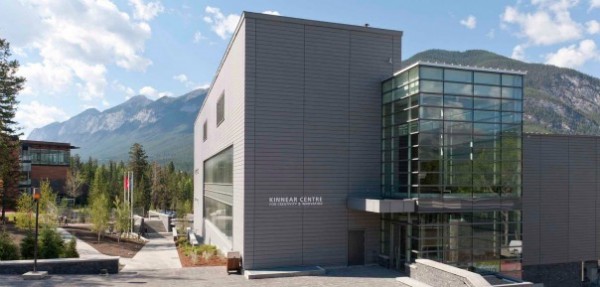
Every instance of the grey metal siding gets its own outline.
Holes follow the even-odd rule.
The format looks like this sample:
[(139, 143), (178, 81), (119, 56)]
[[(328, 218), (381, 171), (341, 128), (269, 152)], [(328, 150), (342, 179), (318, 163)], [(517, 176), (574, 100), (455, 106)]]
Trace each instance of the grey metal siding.
[[(365, 230), (366, 262), (375, 262), (379, 245), (379, 215), (349, 211), (345, 205), (348, 194), (380, 195), (380, 111), (381, 107), (380, 82), (394, 73), (394, 63), (400, 63), (400, 34), (355, 31), (365, 29), (344, 29), (342, 25), (331, 25), (308, 21), (290, 21), (261, 16), (246, 18), (246, 118), (245, 215), (244, 267), (248, 269), (288, 265), (343, 265), (347, 264), (348, 230), (353, 229)], [(269, 196), (310, 196), (323, 196), (324, 206), (290, 207), (268, 207)]]
[(524, 137), (523, 206), (523, 222), (524, 236), (523, 265), (551, 264), (598, 259), (597, 246), (598, 224), (599, 220), (597, 212), (599, 173), (597, 166), (600, 141), (597, 137), (545, 135), (530, 134)]
[[(244, 95), (245, 85), (245, 23), (241, 22), (240, 28), (234, 36), (220, 70), (211, 87), (195, 123), (194, 146), (194, 231), (203, 236), (205, 242), (216, 245), (223, 251), (235, 250), (244, 253), (244, 237), (243, 233), (245, 221), (244, 214), (245, 176), (244, 172), (245, 146), (245, 127), (244, 123), (245, 113)], [(233, 233), (231, 241), (211, 224), (203, 221), (203, 162), (229, 146), (233, 146)], [(218, 127), (216, 120), (216, 102), (223, 93), (225, 94), (225, 119)], [(202, 125), (207, 121), (208, 137), (205, 142), (202, 137)]]

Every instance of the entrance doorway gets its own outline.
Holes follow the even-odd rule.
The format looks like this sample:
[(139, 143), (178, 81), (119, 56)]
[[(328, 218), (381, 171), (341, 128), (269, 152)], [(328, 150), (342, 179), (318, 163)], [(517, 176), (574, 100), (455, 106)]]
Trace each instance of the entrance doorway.
[(364, 257), (365, 249), (365, 239), (364, 230), (350, 230), (348, 233), (348, 265), (365, 265), (365, 255)]
[(400, 223), (391, 223), (390, 241), (392, 246), (391, 250), (390, 259), (391, 266), (390, 267), (397, 270), (404, 271), (405, 265), (410, 260), (407, 257), (407, 225)]

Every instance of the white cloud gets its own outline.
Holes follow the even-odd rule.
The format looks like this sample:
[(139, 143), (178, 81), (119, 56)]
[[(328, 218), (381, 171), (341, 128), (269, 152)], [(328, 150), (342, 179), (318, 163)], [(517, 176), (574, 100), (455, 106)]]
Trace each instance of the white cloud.
[(591, 10), (595, 8), (600, 8), (600, 0), (590, 0), (589, 10)]
[[(115, 4), (108, 0), (86, 1), (55, 0), (51, 1), (35, 0), (25, 0), (17, 4), (27, 8), (20, 12), (35, 15), (39, 29), (27, 30), (28, 35), (23, 37), (26, 41), (18, 46), (32, 53), (39, 53), (40, 62), (23, 63), (19, 73), (27, 78), (25, 93), (32, 95), (42, 95), (60, 94), (72, 88), (76, 88), (80, 97), (85, 100), (103, 99), (106, 86), (107, 65), (114, 64), (128, 70), (144, 71), (152, 62), (143, 56), (146, 40), (150, 39), (151, 31), (150, 27), (146, 22), (134, 21), (128, 14), (121, 11)], [(29, 15), (21, 15), (25, 17), (34, 17)], [(0, 26), (4, 25), (0, 19)]]
[(281, 14), (277, 11), (272, 10), (268, 10), (261, 13), (265, 14), (279, 16), (281, 16)]
[(187, 75), (183, 74), (181, 74), (173, 76), (173, 79), (185, 85), (185, 87), (189, 88), (196, 87), (197, 85), (196, 83), (188, 78)]
[(205, 37), (204, 37), (200, 31), (196, 31), (198, 32), (195, 32), (193, 40), (194, 43), (198, 43), (207, 38)]
[(154, 88), (150, 86), (144, 86), (139, 90), (138, 94), (144, 95), (153, 100), (166, 96), (170, 97), (173, 96), (173, 93), (167, 91), (159, 92)]
[(486, 35), (488, 38), (493, 39), (495, 38), (495, 29), (490, 29), (488, 33)]
[(113, 82), (113, 86), (119, 91), (125, 94), (126, 95), (125, 98), (128, 99), (134, 96), (135, 95), (135, 91), (130, 87), (128, 87), (120, 83), (116, 80), (114, 81)]
[(158, 1), (153, 1), (146, 3), (142, 0), (129, 0), (129, 5), (134, 7), (134, 18), (138, 20), (149, 21), (164, 11), (164, 6)]
[(174, 79), (182, 83), (186, 83), (188, 80), (187, 76), (184, 74), (181, 74), (173, 76), (173, 80)]
[(203, 18), (206, 23), (210, 24), (211, 30), (215, 32), (220, 38), (225, 39), (231, 35), (235, 30), (240, 19), (240, 16), (236, 14), (230, 14), (226, 16), (216, 7), (206, 6), (205, 11), (208, 15)]
[(67, 120), (68, 118), (67, 114), (59, 108), (54, 106), (46, 106), (35, 100), (27, 104), (21, 103), (18, 107), (15, 117), (16, 122), (23, 128), (23, 131), (26, 137), (34, 128), (38, 128), (54, 122)]
[(523, 45), (518, 45), (513, 48), (513, 49), (511, 57), (512, 58), (516, 60), (523, 61), (525, 60), (525, 48), (527, 48)]
[(600, 54), (594, 41), (589, 39), (587, 39), (580, 42), (579, 45), (571, 45), (560, 49), (555, 53), (550, 53), (546, 55), (546, 64), (550, 64), (555, 65), (560, 67), (577, 68), (581, 66), (586, 62), (590, 60), (600, 60)]
[(600, 22), (596, 21), (597, 20), (592, 20), (587, 22), (586, 23), (586, 30), (588, 34), (596, 34), (600, 33)]
[(210, 83), (206, 83), (204, 84), (198, 85), (193, 88), (195, 89), (206, 89), (210, 88)]
[(531, 1), (535, 8), (534, 12), (521, 12), (518, 8), (510, 6), (506, 7), (504, 12), (501, 16), (502, 22), (510, 24), (516, 24), (519, 28), (519, 35), (527, 39), (529, 43), (537, 45), (550, 45), (578, 39), (582, 38), (582, 28), (580, 24), (572, 20), (570, 14), (569, 10), (573, 7), (577, 5), (578, 0), (559, 0), (555, 1), (545, 0), (533, 0)]
[(472, 29), (476, 28), (477, 21), (475, 16), (471, 15), (470, 14), (467, 18), (460, 20), (460, 24), (468, 28), (468, 29)]

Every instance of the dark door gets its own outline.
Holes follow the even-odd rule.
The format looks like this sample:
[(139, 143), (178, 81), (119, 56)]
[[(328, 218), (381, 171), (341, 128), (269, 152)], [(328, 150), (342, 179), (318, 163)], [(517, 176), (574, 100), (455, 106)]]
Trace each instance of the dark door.
[(403, 271), (405, 263), (409, 260), (407, 260), (406, 244), (407, 246), (406, 229), (406, 224), (395, 223), (397, 224), (392, 224), (391, 241), (392, 242), (391, 267), (395, 269)]
[(364, 230), (353, 230), (348, 232), (348, 265), (365, 265), (364, 258), (364, 252), (365, 254), (364, 245), (365, 240), (364, 237)]

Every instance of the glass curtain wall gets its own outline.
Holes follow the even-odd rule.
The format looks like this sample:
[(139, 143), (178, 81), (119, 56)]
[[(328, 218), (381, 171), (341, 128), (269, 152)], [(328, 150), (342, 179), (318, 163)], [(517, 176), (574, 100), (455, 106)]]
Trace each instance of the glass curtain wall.
[(522, 94), (522, 76), (509, 74), (465, 70), (419, 65), (383, 83), (382, 182), (382, 194), (389, 198), (458, 198), (489, 197), (519, 197), (521, 193)]
[(230, 147), (225, 150), (212, 157), (204, 162), (204, 217), (214, 225), (231, 240), (232, 235), (233, 219), (232, 204), (233, 206), (233, 147)]
[[(477, 198), (519, 198), (521, 194), (521, 166), (523, 78), (520, 74), (464, 69), (448, 66), (430, 66), (422, 64), (405, 71), (382, 83), (383, 100), (382, 115), (382, 196), (386, 198), (415, 198), (443, 203), (443, 207), (468, 199), (478, 210), (433, 213), (382, 214), (381, 253), (394, 259), (397, 250), (404, 250), (406, 254), (398, 255), (412, 261), (417, 258), (427, 258), (461, 267), (473, 266), (481, 269), (506, 273), (518, 277), (521, 269), (521, 211), (481, 211), (482, 207), (477, 206)], [(394, 231), (398, 225), (406, 227), (408, 240), (402, 241), (403, 248), (395, 247)]]
[(70, 154), (70, 150), (63, 150), (43, 149), (29, 148), (29, 153), (32, 164), (47, 165), (69, 165)]
[[(405, 254), (399, 254), (402, 258), (406, 258), (407, 263), (419, 258), (429, 259), (463, 268), (474, 267), (480, 270), (484, 270), (506, 274), (517, 278), (521, 277), (521, 261), (522, 245), (521, 220), (520, 211), (491, 211), (487, 212), (408, 214), (383, 214), (381, 224), (381, 252), (385, 255), (405, 249)], [(394, 235), (392, 231), (398, 223), (406, 226), (408, 240), (401, 241), (406, 247), (393, 246)]]

